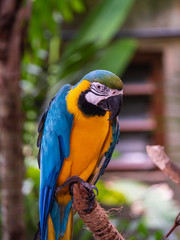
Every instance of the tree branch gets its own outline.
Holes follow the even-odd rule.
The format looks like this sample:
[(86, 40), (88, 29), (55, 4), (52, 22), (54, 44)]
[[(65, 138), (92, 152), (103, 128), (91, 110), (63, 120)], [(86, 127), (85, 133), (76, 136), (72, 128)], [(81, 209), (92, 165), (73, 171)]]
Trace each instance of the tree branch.
[(163, 147), (159, 145), (156, 145), (152, 146), (148, 146), (147, 145), (146, 150), (149, 156), (155, 165), (163, 172), (169, 177), (176, 183), (180, 185), (180, 167), (176, 164), (172, 162), (166, 154)]
[(104, 210), (100, 206), (98, 202), (96, 200), (93, 209), (89, 212), (85, 212), (84, 209), (88, 209), (89, 205), (87, 200), (88, 196), (88, 192), (87, 191), (83, 186), (78, 184), (74, 184), (73, 191), (73, 202), (75, 210), (76, 210), (81, 218), (88, 227), (89, 229), (93, 234), (95, 239), (98, 240), (125, 240), (122, 236), (116, 229), (109, 220)]
[[(180, 185), (180, 167), (176, 164), (172, 162), (166, 154), (163, 147), (159, 145), (154, 145), (156, 146), (148, 146), (147, 145), (146, 150), (149, 156), (156, 166), (176, 183)], [(172, 227), (165, 237), (167, 238), (173, 232), (176, 227), (180, 225), (180, 212), (175, 219), (174, 225)]]

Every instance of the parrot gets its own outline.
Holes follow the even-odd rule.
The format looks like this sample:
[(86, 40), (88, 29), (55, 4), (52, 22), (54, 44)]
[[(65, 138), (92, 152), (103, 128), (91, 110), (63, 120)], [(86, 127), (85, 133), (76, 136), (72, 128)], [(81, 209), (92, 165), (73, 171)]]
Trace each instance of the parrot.
[(76, 85), (72, 86), (69, 84), (64, 85), (50, 102), (42, 116), (38, 128), (39, 136), (38, 134), (37, 145), (39, 149), (38, 156), (38, 162), (40, 170), (39, 210), (39, 233), (41, 240), (68, 240), (72, 239), (73, 225), (73, 216), (74, 214), (72, 206), (73, 200), (73, 195), (68, 186), (71, 183), (80, 182), (85, 188), (89, 189), (93, 192), (95, 185), (99, 178), (104, 172), (110, 160), (116, 144), (119, 138), (119, 127), (118, 116), (122, 107), (123, 89), (123, 82), (118, 76), (107, 70), (94, 70), (85, 75)]

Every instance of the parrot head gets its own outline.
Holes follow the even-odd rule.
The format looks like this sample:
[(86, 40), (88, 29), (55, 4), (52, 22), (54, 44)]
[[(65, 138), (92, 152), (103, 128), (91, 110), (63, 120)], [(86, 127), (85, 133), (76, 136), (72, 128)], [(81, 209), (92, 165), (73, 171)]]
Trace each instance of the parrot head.
[(120, 111), (122, 106), (123, 84), (120, 78), (111, 72), (104, 70), (95, 70), (85, 75), (82, 79), (82, 80), (86, 80), (90, 82), (90, 84), (89, 88), (81, 93), (79, 98), (78, 105), (82, 112), (86, 114), (87, 115), (97, 115), (101, 116), (105, 115), (107, 111), (111, 112), (111, 116), (110, 116), (109, 120), (114, 120), (112, 119), (116, 118)]

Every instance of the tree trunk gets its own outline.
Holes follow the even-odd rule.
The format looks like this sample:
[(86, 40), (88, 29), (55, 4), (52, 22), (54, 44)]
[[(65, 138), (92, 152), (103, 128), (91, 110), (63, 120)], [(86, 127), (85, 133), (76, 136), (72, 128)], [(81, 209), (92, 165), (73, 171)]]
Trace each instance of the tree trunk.
[(23, 52), (23, 45), (27, 28), (31, 8), (30, 3), (31, 1), (25, 4), (22, 0), (0, 0), (0, 141), (1, 161), (0, 161), (2, 196), (1, 204), (2, 216), (2, 224), (3, 240), (21, 240), (25, 239), (24, 207), (23, 203), (22, 184), (24, 168), (23, 167), (22, 142), (22, 125), (23, 123), (21, 109), (21, 93), (20, 86), (21, 60)]

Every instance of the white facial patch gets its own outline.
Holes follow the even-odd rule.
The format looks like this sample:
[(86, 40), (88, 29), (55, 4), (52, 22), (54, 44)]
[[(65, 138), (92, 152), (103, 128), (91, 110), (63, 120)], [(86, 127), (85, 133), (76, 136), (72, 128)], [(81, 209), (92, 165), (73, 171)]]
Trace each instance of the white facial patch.
[(119, 95), (121, 95), (119, 94), (123, 95), (123, 89), (121, 90), (114, 89), (110, 89), (109, 93), (109, 97)]
[(118, 95), (123, 94), (123, 90), (112, 89), (102, 84), (95, 82), (91, 84), (90, 90), (85, 96), (86, 100), (90, 103), (94, 105), (97, 105), (101, 100), (106, 99), (110, 97)]
[(88, 92), (85, 96), (86, 100), (90, 103), (94, 105), (97, 105), (97, 103), (104, 99), (108, 98), (104, 96), (99, 96), (95, 94), (92, 92)]

